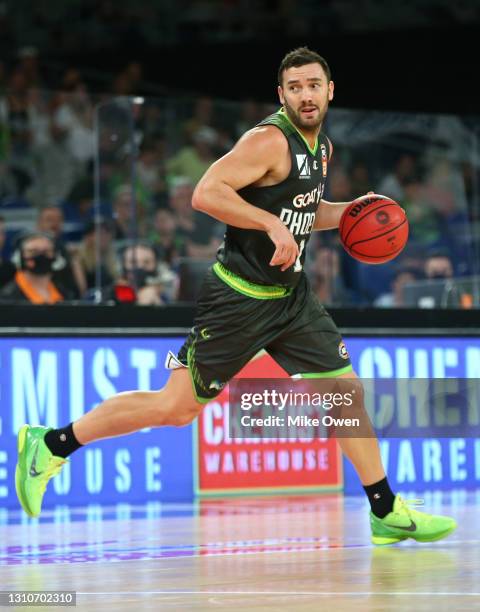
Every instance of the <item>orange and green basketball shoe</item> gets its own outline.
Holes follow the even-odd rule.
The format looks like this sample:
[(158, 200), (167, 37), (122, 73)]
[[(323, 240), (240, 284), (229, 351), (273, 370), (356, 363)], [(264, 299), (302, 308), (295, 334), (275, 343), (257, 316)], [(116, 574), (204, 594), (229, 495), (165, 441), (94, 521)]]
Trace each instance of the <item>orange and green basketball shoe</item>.
[(19, 431), (17, 440), (18, 458), (15, 475), (16, 492), (21, 505), (27, 514), (32, 517), (37, 517), (41, 511), (43, 497), (49, 480), (61, 471), (63, 465), (67, 460), (53, 455), (44, 442), (45, 434), (52, 428), (40, 427), (32, 427), (25, 424)]
[[(382, 545), (397, 543), (411, 537), (419, 542), (431, 542), (442, 539), (452, 532), (457, 526), (456, 521), (449, 517), (433, 515), (413, 510), (400, 495), (396, 495), (392, 511), (383, 518), (379, 518), (370, 511), (370, 522), (372, 534), (371, 540), (373, 544)], [(411, 500), (411, 504), (418, 505), (422, 500)]]

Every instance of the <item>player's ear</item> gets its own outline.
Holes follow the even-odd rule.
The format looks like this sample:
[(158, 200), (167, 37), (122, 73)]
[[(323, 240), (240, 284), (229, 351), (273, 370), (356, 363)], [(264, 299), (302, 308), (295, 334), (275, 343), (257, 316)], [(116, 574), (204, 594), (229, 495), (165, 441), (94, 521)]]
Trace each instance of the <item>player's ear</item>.
[(283, 91), (281, 86), (279, 85), (277, 89), (278, 94), (279, 98), (280, 101), (282, 105), (284, 104), (285, 100), (283, 95)]
[(330, 102), (333, 98), (334, 92), (334, 83), (333, 81), (329, 81), (328, 90), (328, 99)]

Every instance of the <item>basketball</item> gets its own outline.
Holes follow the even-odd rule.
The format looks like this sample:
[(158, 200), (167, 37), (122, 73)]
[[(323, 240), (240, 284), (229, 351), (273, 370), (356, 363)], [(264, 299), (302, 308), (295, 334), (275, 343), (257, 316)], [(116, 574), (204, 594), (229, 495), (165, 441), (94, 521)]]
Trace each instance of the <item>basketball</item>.
[(341, 218), (339, 229), (340, 237), (344, 248), (354, 258), (364, 263), (377, 264), (388, 262), (398, 256), (405, 246), (408, 239), (409, 227), (406, 215), (402, 208), (394, 200), (382, 195), (372, 194), (355, 199), (349, 207), (345, 209)]

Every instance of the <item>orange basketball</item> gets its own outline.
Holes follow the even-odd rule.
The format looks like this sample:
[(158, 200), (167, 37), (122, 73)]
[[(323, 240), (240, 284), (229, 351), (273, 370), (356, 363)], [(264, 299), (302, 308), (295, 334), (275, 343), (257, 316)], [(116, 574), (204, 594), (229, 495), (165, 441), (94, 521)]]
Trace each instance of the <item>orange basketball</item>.
[(382, 195), (372, 194), (355, 199), (342, 215), (339, 227), (340, 238), (345, 249), (352, 257), (362, 262), (372, 264), (380, 264), (394, 259), (404, 248), (408, 239), (409, 227), (408, 220), (402, 208), (394, 200)]

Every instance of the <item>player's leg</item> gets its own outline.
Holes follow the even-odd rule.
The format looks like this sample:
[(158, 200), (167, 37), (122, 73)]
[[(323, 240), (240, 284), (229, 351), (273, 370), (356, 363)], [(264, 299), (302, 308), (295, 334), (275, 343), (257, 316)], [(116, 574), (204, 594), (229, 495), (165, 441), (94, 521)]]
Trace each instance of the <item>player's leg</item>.
[[(197, 320), (173, 364), (175, 369), (165, 387), (157, 392), (132, 391), (121, 393), (104, 401), (97, 407), (66, 427), (54, 430), (43, 427), (22, 426), (18, 436), (18, 461), (16, 473), (16, 490), (22, 506), (31, 516), (38, 516), (46, 486), (51, 477), (59, 472), (67, 457), (83, 445), (99, 439), (127, 434), (144, 428), (168, 425), (179, 426), (188, 424), (199, 414), (202, 404), (216, 396), (227, 382), (264, 346), (263, 319), (275, 320), (276, 301), (254, 299), (233, 289), (211, 272), (206, 277), (197, 305)], [(246, 286), (242, 289), (247, 292), (250, 287)]]
[(97, 440), (131, 433), (147, 427), (154, 427), (166, 425), (181, 426), (188, 424), (199, 414), (202, 405), (195, 396), (188, 369), (182, 368), (173, 371), (165, 387), (158, 391), (132, 391), (120, 393), (106, 400), (75, 422), (61, 429), (42, 427), (23, 426), (18, 435), (18, 460), (15, 477), (17, 495), (24, 510), (31, 516), (38, 516), (48, 481), (60, 471), (68, 456), (83, 445)]
[(421, 542), (429, 542), (441, 539), (453, 531), (456, 527), (455, 521), (449, 517), (432, 515), (414, 510), (398, 495), (393, 495), (383, 468), (378, 442), (364, 405), (363, 398), (363, 386), (354, 371), (337, 376), (340, 378), (349, 378), (349, 384), (355, 384), (355, 405), (347, 410), (352, 413), (352, 408), (362, 424), (362, 437), (357, 438), (350, 435), (339, 436), (337, 440), (343, 452), (353, 465), (360, 479), (371, 504), (370, 521), (372, 536), (372, 542), (379, 545), (396, 543), (410, 537)]
[(418, 512), (407, 506), (401, 497), (392, 492), (382, 464), (378, 442), (364, 405), (363, 385), (354, 372), (343, 340), (331, 317), (309, 290), (307, 284), (302, 295), (299, 291), (298, 301), (300, 305), (294, 324), (266, 348), (291, 376), (323, 379), (323, 387), (343, 379), (349, 379), (349, 386), (355, 385), (354, 403), (346, 416), (356, 416), (360, 421), (362, 438), (351, 435), (337, 436), (338, 443), (358, 474), (371, 505), (370, 520), (372, 531), (372, 542), (376, 544), (390, 544), (410, 537), (420, 541), (433, 541), (444, 537), (456, 528), (456, 522), (448, 517), (434, 516)]
[(106, 400), (92, 410), (83, 415), (80, 419), (73, 424), (73, 430), (76, 440), (82, 445), (105, 438), (123, 435), (134, 432), (146, 427), (173, 426), (182, 426), (191, 423), (201, 411), (202, 404), (198, 402), (194, 394), (189, 372), (187, 368), (173, 370), (165, 387), (158, 391), (131, 391), (120, 393)]
[[(346, 378), (351, 379), (355, 387), (355, 394), (356, 402), (354, 407), (355, 417), (359, 419), (362, 425), (362, 435), (367, 437), (356, 438), (349, 435), (338, 437), (337, 440), (343, 452), (353, 465), (363, 486), (366, 487), (373, 485), (386, 478), (385, 472), (382, 461), (378, 441), (365, 408), (363, 400), (363, 387), (354, 370), (343, 374), (339, 374), (336, 378)], [(394, 496), (389, 487), (388, 488), (391, 494), (391, 498), (392, 504)], [(381, 492), (377, 492), (377, 499), (380, 499)]]

